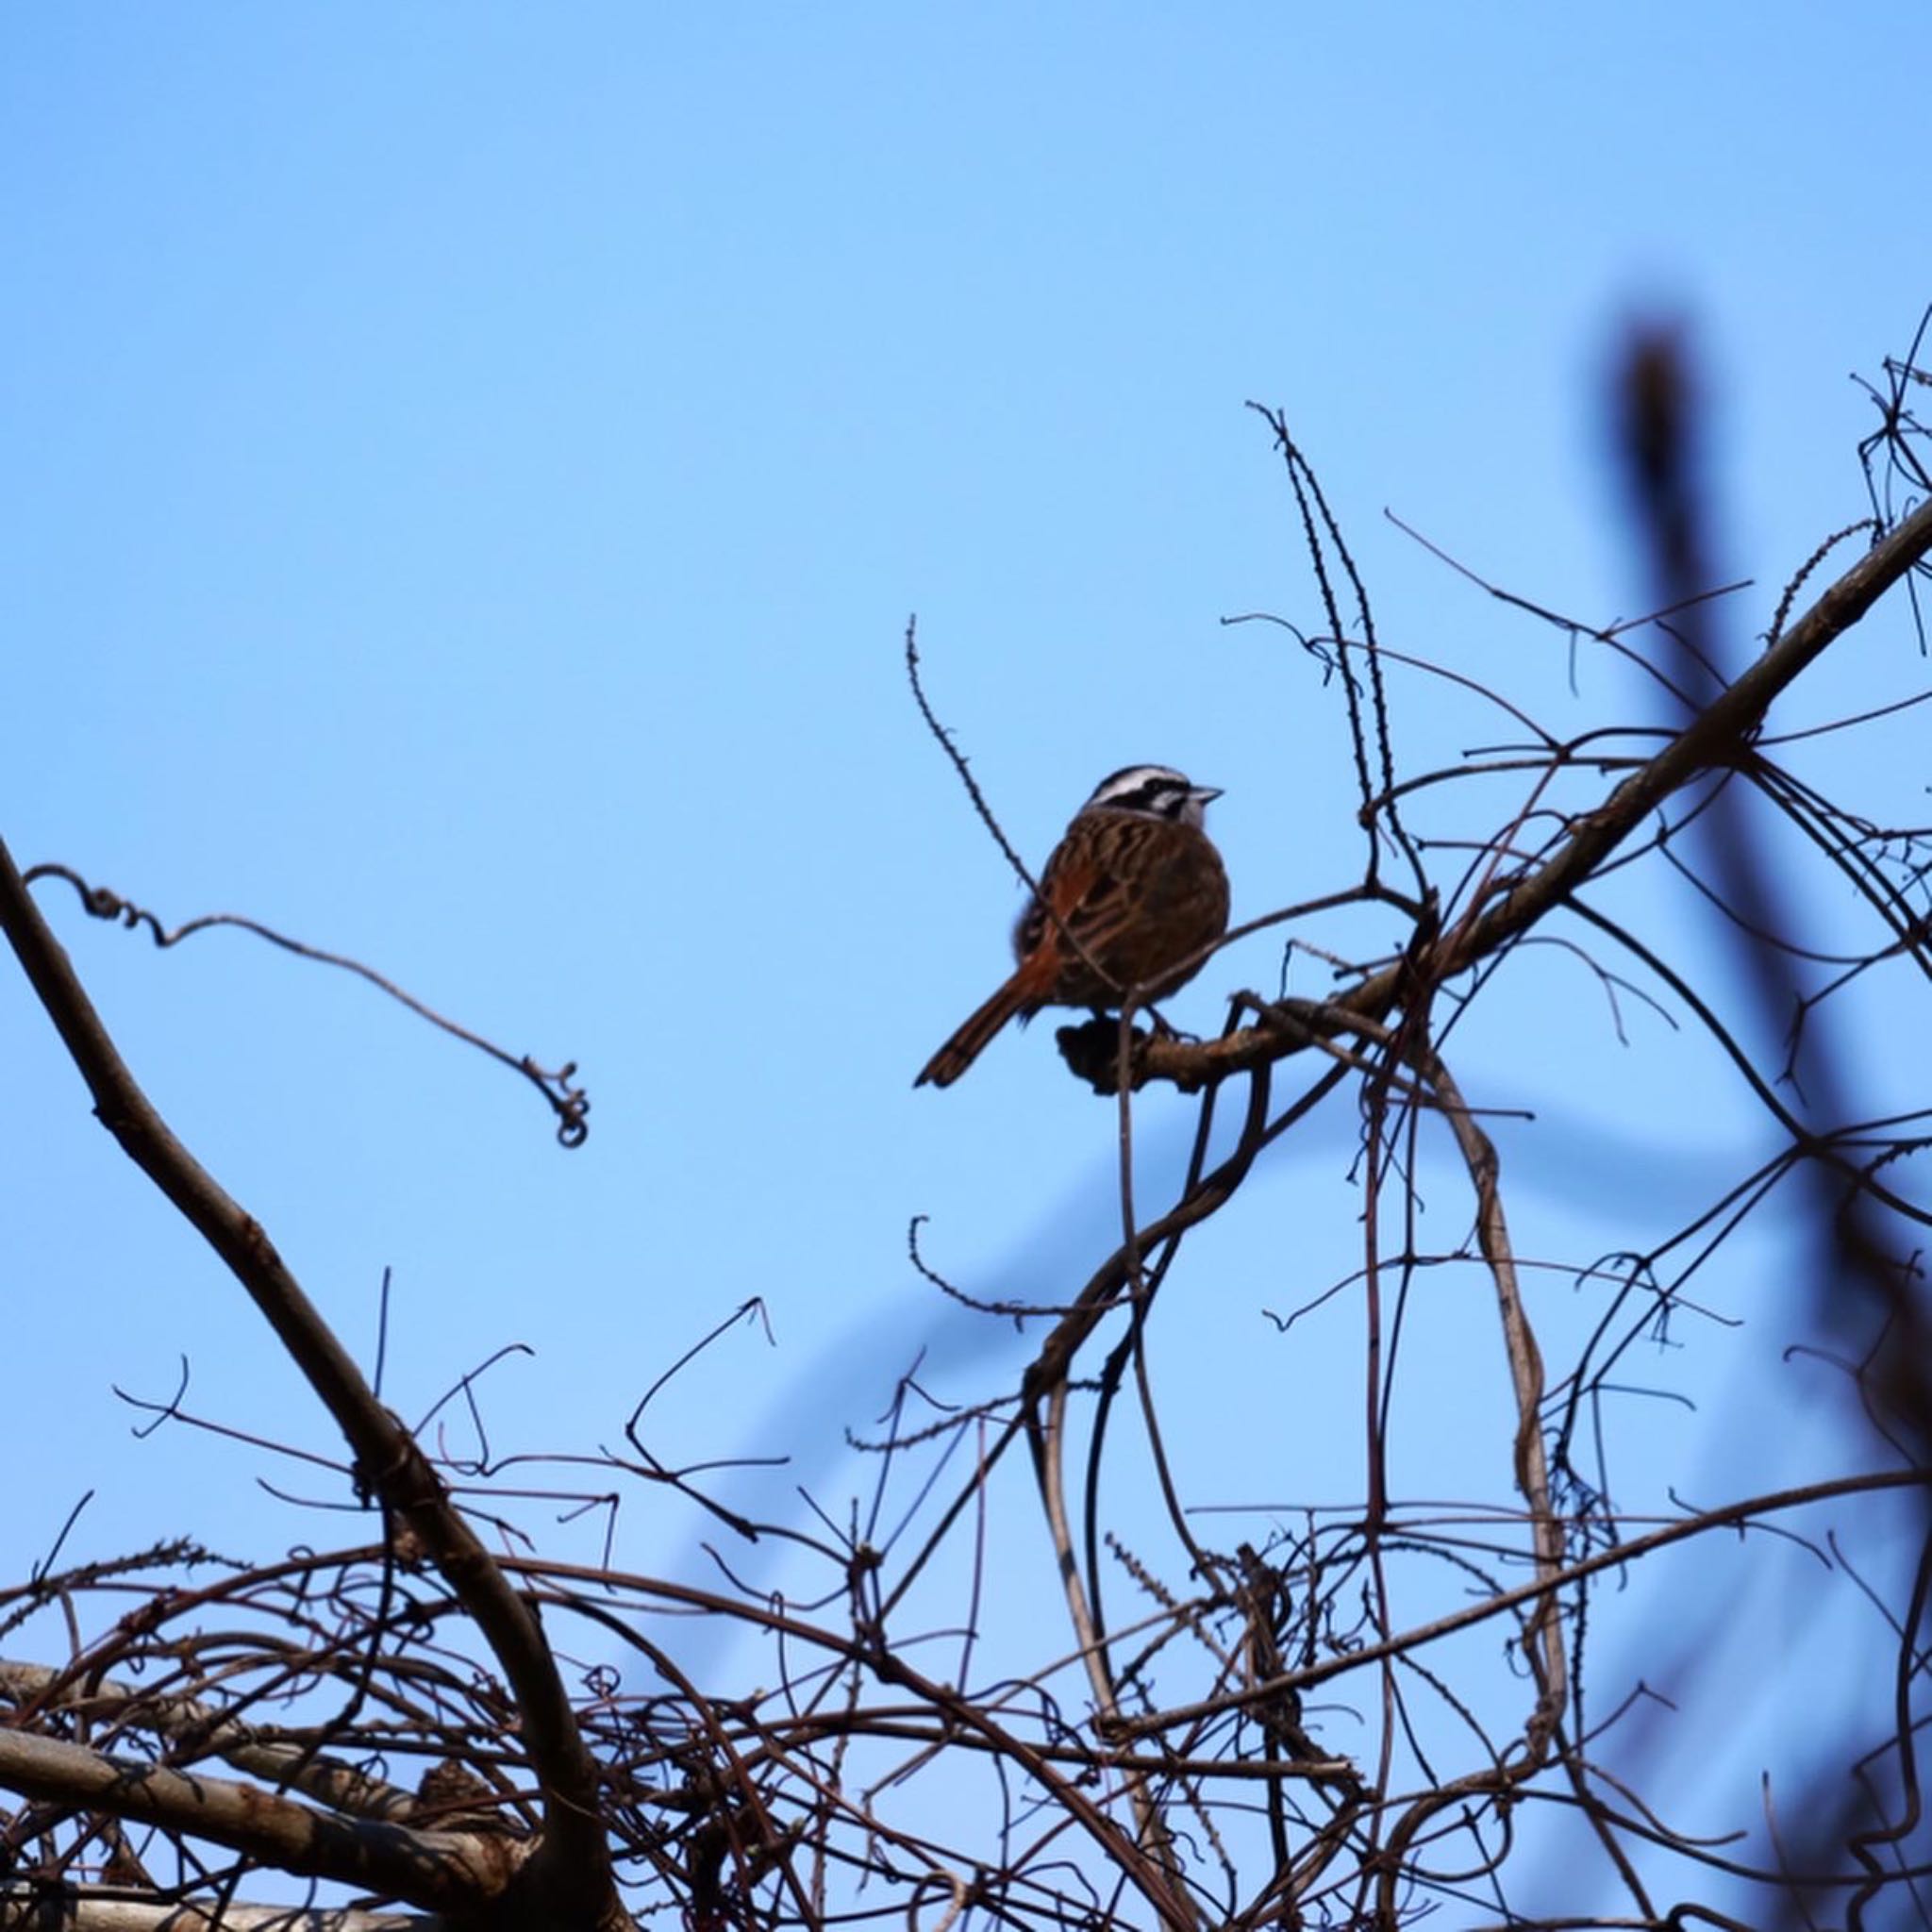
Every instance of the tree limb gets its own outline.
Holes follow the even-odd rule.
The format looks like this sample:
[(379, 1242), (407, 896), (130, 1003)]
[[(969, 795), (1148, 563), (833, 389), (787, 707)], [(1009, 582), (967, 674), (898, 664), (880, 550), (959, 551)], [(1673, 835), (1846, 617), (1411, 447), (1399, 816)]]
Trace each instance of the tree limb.
[(506, 1890), (514, 1842), (487, 1835), (414, 1829), (375, 1821), (349, 1821), (249, 1785), (96, 1753), (82, 1746), (18, 1731), (0, 1731), (0, 1784), (35, 1800), (96, 1809), (225, 1847), (296, 1875), (328, 1878), (424, 1906), (467, 1906)]
[(449, 1922), (441, 1916), (363, 1910), (359, 1908), (294, 1908), (227, 1903), (215, 1914), (192, 1904), (146, 1903), (107, 1894), (88, 1887), (27, 1884), (0, 1884), (0, 1932), (445, 1932)]
[[(1597, 810), (1578, 817), (1565, 841), (1541, 866), (1498, 884), (1486, 906), (1480, 903), (1444, 932), (1434, 966), (1440, 982), (1500, 951), (1587, 881), (1657, 805), (1699, 772), (1730, 761), (1734, 748), (1760, 724), (1772, 703), (1888, 591), (1932, 553), (1932, 500), (1906, 519), (1823, 592), (1801, 618), (1710, 702), (1653, 758), (1623, 780)], [(1281, 1005), (1299, 1023), (1291, 1031), (1264, 1024), (1197, 1043), (1153, 1036), (1136, 1055), (1135, 1070), (1142, 1080), (1168, 1080), (1186, 1088), (1294, 1054), (1310, 1042), (1305, 1031), (1330, 1036), (1343, 1015), (1380, 1019), (1396, 1003), (1408, 966), (1398, 961), (1330, 1002), (1288, 1001)]]
[(132, 1158), (219, 1255), (252, 1299), (351, 1444), (360, 1480), (410, 1526), (480, 1631), (514, 1692), (523, 1738), (544, 1799), (545, 1831), (526, 1877), (537, 1891), (549, 1894), (563, 1919), (601, 1926), (628, 1924), (617, 1897), (599, 1812), (599, 1771), (580, 1734), (559, 1672), (535, 1617), (456, 1506), (420, 1446), (374, 1394), (351, 1357), (304, 1292), (261, 1226), (233, 1200), (166, 1125), (122, 1058), (64, 952), (39, 911), (4, 844), (0, 842), (0, 924), (94, 1099), (96, 1114)]

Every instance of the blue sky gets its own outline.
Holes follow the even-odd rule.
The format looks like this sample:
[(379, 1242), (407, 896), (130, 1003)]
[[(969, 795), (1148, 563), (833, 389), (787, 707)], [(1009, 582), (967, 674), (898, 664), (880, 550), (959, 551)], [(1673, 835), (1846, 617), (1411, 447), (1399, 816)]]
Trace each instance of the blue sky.
[[(503, 1341), (535, 1349), (485, 1384), (498, 1447), (579, 1449), (609, 1440), (649, 1380), (743, 1298), (766, 1297), (778, 1346), (734, 1340), (659, 1398), (667, 1457), (792, 1450), (795, 1478), (834, 1499), (871, 1480), (838, 1450), (923, 1341), (983, 1393), (1023, 1347), (938, 1307), (904, 1264), (906, 1222), (924, 1212), (934, 1263), (985, 1294), (1052, 1300), (1086, 1276), (1112, 1226), (1112, 1114), (1059, 1075), (1048, 1029), (1003, 1038), (956, 1091), (913, 1092), (917, 1066), (1000, 975), (1017, 893), (907, 697), (901, 632), (916, 609), (929, 690), (1020, 846), (1037, 858), (1101, 774), (1149, 758), (1226, 789), (1212, 816), (1243, 917), (1348, 884), (1357, 864), (1344, 742), (1314, 666), (1241, 610), (1318, 621), (1285, 491), (1249, 397), (1285, 407), (1347, 528), (1390, 642), (1491, 680), (1562, 724), (1642, 711), (1629, 683), (1474, 593), (1381, 518), (1389, 507), (1494, 581), (1599, 624), (1642, 605), (1606, 452), (1599, 384), (1619, 325), (1637, 313), (1686, 317), (1707, 372), (1725, 574), (1757, 578), (1739, 650), (1817, 539), (1863, 510), (1852, 447), (1872, 418), (1846, 375), (1905, 347), (1932, 283), (1919, 221), (1926, 19), (1920, 6), (1520, 8), (254, 8), (13, 9), (0, 27), (0, 216), (8, 238), (0, 609), (13, 672), (2, 829), (21, 862), (58, 858), (174, 919), (225, 908), (361, 958), (510, 1050), (578, 1061), (594, 1106), (588, 1146), (565, 1156), (519, 1084), (352, 983), (221, 932), (163, 955), (44, 901), (150, 1092), (366, 1354), (383, 1269), (394, 1270), (391, 1399), (413, 1414)], [(80, 1546), (101, 1554), (176, 1524), (238, 1547), (307, 1534), (255, 1493), (252, 1454), (176, 1431), (137, 1446), (109, 1385), (165, 1395), (186, 1354), (195, 1406), (235, 1426), (326, 1444), (229, 1283), (119, 1159), (19, 990), (0, 1005), (9, 1235), (1, 1267), (18, 1358), (60, 1365), (9, 1408), (46, 1481), (10, 1513), (0, 1568), (17, 1574), (92, 1486)], [(1577, 1090), (1574, 984), (1552, 972), (1474, 1052), (1492, 1103), (1545, 1108), (1549, 1138), (1515, 1149), (1555, 1248), (1588, 1260), (1644, 1200), (1697, 1202), (1756, 1146), (1744, 1107), (1655, 1124), (1660, 1033)], [(1232, 1372), (1295, 1379), (1318, 1420), (1337, 1375), (1268, 1357), (1260, 1307), (1289, 1307), (1349, 1265), (1348, 1121), (1322, 1121), (1195, 1253), (1199, 1338), (1174, 1361), (1177, 1404)], [(1416, 767), (1502, 733), (1428, 687), (1402, 713)], [(1274, 983), (1265, 941), (1218, 962), (1174, 1009), (1205, 1029), (1231, 987)], [(1743, 1482), (1710, 1443), (1717, 1399), (1667, 1441), (1711, 1483)], [(1186, 1109), (1156, 1098), (1142, 1115), (1150, 1159), (1172, 1158)], [(685, 1533), (632, 1507), (627, 1554), (651, 1561)], [(1346, 1467), (1260, 1480), (1267, 1494), (1349, 1493)], [(1908, 675), (1910, 643), (1894, 638), (1871, 691)], [(1415, 1407), (1430, 1460), (1454, 1408)]]

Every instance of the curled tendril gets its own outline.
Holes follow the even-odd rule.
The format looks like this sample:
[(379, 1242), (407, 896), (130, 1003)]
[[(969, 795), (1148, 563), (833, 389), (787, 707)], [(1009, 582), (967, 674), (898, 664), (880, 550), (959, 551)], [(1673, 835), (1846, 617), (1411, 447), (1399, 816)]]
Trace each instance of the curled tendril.
[(424, 1019), (523, 1075), (541, 1092), (558, 1118), (557, 1140), (567, 1150), (580, 1146), (588, 1137), (589, 1094), (574, 1083), (577, 1063), (570, 1060), (555, 1071), (544, 1069), (531, 1056), (515, 1056), (441, 1014), (361, 961), (308, 944), (243, 916), (223, 913), (202, 915), (170, 930), (155, 914), (105, 887), (92, 885), (69, 867), (46, 862), (28, 869), (24, 875), (29, 886), (42, 878), (59, 878), (73, 887), (88, 915), (117, 924), (130, 930), (147, 929), (158, 948), (169, 948), (201, 931), (220, 926), (237, 927), (296, 956), (347, 971), (367, 981)]

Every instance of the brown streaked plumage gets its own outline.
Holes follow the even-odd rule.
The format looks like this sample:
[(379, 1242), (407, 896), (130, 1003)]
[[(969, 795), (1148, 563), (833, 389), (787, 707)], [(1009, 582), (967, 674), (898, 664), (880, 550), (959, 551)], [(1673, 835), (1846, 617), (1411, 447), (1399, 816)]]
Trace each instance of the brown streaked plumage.
[(1224, 867), (1203, 827), (1205, 808), (1220, 791), (1194, 785), (1171, 768), (1142, 765), (1125, 768), (1104, 780), (1074, 818), (1040, 876), (1040, 891), (1014, 930), (1017, 969), (929, 1060), (914, 1083), (946, 1087), (960, 1076), (1008, 1019), (1030, 1018), (1047, 1005), (1116, 1009), (1131, 988), (1144, 1000), (1161, 999), (1183, 985), (1203, 962), (1200, 955), (1226, 931), (1230, 899)]

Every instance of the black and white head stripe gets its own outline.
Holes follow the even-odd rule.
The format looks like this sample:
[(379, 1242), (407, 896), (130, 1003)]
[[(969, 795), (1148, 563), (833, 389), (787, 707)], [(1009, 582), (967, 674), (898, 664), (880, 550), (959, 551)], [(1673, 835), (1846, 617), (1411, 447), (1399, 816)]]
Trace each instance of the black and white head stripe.
[(1125, 767), (1101, 781), (1082, 810), (1121, 810), (1198, 825), (1202, 824), (1206, 805), (1222, 794), (1218, 789), (1194, 786), (1185, 775), (1173, 768), (1146, 764)]

